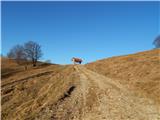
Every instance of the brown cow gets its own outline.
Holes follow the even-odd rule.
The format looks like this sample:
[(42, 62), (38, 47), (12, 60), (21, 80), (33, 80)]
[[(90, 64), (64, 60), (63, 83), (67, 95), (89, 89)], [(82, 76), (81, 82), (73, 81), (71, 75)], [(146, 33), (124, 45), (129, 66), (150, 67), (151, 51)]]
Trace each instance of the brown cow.
[(71, 60), (75, 63), (74, 64), (78, 63), (81, 64), (82, 63), (82, 59), (73, 57)]

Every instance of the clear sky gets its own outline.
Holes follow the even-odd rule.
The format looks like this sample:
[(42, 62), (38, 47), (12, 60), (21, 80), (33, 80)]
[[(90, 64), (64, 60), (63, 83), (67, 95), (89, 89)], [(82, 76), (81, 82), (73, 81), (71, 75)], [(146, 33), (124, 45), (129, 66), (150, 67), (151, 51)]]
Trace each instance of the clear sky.
[(21, 44), (31, 40), (38, 42), (42, 47), (44, 55), (42, 59), (45, 60), (49, 59), (53, 61), (51, 62), (62, 64), (67, 64), (71, 63), (70, 59), (73, 57), (79, 57), (84, 59), (85, 63), (108, 57), (128, 54), (151, 49), (154, 47), (152, 43), (156, 36), (160, 35), (160, 2), (103, 2), (51, 2), (2, 2), (2, 52), (5, 56), (10, 48), (17, 44)]

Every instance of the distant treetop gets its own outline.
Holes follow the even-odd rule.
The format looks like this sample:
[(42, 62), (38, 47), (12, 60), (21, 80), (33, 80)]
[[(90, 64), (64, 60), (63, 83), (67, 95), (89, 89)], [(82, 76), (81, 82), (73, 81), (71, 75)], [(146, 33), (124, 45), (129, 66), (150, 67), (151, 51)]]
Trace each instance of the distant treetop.
[(160, 35), (157, 37), (156, 38), (153, 43), (155, 46), (155, 48), (160, 48)]

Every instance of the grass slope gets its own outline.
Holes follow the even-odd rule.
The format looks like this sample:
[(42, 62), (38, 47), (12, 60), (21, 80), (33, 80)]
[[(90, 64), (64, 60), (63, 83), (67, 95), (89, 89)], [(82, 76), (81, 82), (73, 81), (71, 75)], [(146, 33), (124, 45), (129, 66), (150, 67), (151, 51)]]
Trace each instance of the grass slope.
[(160, 99), (159, 95), (160, 91), (160, 49), (156, 49), (154, 50), (146, 51), (134, 54), (127, 55), (123, 56), (114, 57), (93, 62), (86, 65), (85, 66), (90, 69), (100, 74), (102, 74), (108, 77), (112, 78), (122, 84), (125, 85), (132, 90), (138, 91), (137, 92), (138, 94), (142, 94), (150, 98), (155, 100), (159, 105), (160, 103)]

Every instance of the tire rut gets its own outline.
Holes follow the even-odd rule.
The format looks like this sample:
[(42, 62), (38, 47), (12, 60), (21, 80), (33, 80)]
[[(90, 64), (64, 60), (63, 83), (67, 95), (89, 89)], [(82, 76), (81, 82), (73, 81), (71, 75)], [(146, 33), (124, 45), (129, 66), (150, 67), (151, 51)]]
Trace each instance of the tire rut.
[[(160, 114), (159, 107), (155, 106), (153, 102), (153, 101), (150, 100), (145, 98), (140, 98), (136, 96), (130, 91), (126, 88), (120, 84), (115, 82), (112, 80), (87, 69), (84, 67), (76, 64), (75, 68), (78, 72), (80, 76), (80, 78), (83, 96), (83, 120), (93, 120), (97, 119), (101, 120), (105, 119), (114, 120), (120, 119), (118, 120), (138, 120), (142, 119), (149, 120), (159, 120)], [(94, 101), (91, 99), (96, 98), (98, 99), (92, 103), (91, 109), (90, 110), (87, 103)], [(92, 89), (92, 91), (95, 96), (89, 97), (91, 93), (90, 93), (89, 89)]]

